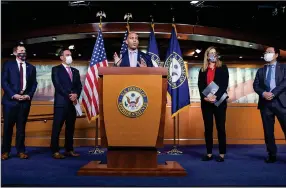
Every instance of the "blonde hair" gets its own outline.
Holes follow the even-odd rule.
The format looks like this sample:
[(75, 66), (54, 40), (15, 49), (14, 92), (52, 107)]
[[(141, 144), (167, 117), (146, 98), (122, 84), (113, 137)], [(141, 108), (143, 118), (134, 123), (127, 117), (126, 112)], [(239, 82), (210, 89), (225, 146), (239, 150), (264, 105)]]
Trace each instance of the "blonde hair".
[[(208, 50), (205, 51), (203, 63), (202, 72), (205, 72), (207, 70), (209, 63), (208, 59), (208, 55), (210, 50), (215, 49), (217, 54), (217, 51), (215, 47), (213, 46), (210, 47), (206, 49)], [(222, 62), (217, 58), (217, 60), (215, 64), (216, 67), (220, 67), (222, 66)]]

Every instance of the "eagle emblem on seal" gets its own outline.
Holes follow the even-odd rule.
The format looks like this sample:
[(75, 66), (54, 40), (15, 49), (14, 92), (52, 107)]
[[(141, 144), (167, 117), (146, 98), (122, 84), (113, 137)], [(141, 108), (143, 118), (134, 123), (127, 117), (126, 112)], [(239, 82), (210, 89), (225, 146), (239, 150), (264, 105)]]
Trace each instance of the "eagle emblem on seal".
[(118, 97), (118, 108), (121, 113), (126, 116), (131, 118), (135, 118), (141, 116), (146, 111), (148, 104), (148, 99), (147, 95), (144, 90), (136, 86), (130, 86), (128, 87), (123, 89), (120, 93)]
[(139, 99), (140, 101), (140, 96), (136, 97), (135, 98), (135, 94), (133, 92), (131, 95), (131, 98), (127, 96), (126, 97), (127, 100), (125, 102), (125, 107), (130, 108), (133, 110), (134, 109), (138, 107), (139, 105), (140, 107)]

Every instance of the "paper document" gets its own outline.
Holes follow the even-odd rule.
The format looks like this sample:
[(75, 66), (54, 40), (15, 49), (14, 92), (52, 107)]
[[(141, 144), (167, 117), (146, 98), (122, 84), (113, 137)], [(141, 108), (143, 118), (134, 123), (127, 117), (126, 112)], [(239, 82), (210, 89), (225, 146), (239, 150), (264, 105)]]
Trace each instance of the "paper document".
[(219, 87), (215, 82), (211, 82), (204, 90), (202, 93), (207, 97), (209, 94), (213, 94), (213, 95), (218, 91)]
[[(212, 95), (216, 95), (214, 94), (218, 91), (219, 87), (215, 82), (211, 82), (204, 90), (202, 93), (207, 97), (210, 97)], [(221, 100), (215, 101), (214, 105), (217, 106), (219, 106), (228, 96), (225, 92), (220, 99)]]
[(82, 116), (82, 111), (80, 103), (79, 104), (78, 99), (76, 104), (74, 104), (77, 116)]
[(220, 99), (220, 100), (215, 102), (215, 104), (214, 102), (215, 106), (219, 106), (228, 96), (225, 92)]

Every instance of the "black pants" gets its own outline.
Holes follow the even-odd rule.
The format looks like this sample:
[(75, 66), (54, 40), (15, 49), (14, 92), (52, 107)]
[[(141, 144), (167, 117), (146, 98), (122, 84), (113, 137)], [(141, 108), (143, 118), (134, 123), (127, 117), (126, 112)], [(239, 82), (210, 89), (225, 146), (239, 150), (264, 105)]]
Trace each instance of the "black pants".
[(67, 152), (72, 151), (73, 151), (73, 139), (75, 127), (76, 115), (75, 107), (71, 104), (68, 105), (64, 107), (55, 107), (54, 110), (54, 117), (52, 130), (51, 141), (51, 147), (52, 153), (59, 152), (60, 149), (59, 144), (59, 139), (60, 133), (64, 123), (65, 123), (66, 127), (65, 128), (65, 143), (64, 147)]
[(286, 140), (286, 108), (283, 108), (280, 103), (277, 99), (272, 100), (274, 101), (270, 101), (266, 103), (263, 107), (261, 107), (260, 111), (262, 119), (264, 132), (265, 142), (269, 155), (276, 155), (277, 151), (277, 147), (275, 143), (274, 128), (275, 120), (275, 116), (276, 116), (279, 122), (284, 133)]
[(14, 125), (16, 124), (16, 148), (18, 153), (23, 152), (25, 152), (25, 129), (27, 120), (30, 110), (30, 104), (29, 102), (25, 102), (23, 101), (14, 106), (8, 105), (3, 105), (3, 115), (4, 119), (3, 136), (2, 148), (2, 152), (8, 152), (8, 154), (11, 150), (11, 145)]
[(215, 118), (216, 126), (218, 133), (219, 149), (219, 153), (221, 154), (225, 154), (226, 152), (226, 134), (225, 127), (226, 117), (227, 103), (223, 102), (220, 106), (216, 107), (216, 106), (210, 103), (208, 104), (204, 102), (202, 102), (201, 107), (204, 122), (205, 132), (205, 139), (207, 151), (208, 154), (212, 154), (213, 142), (213, 115)]

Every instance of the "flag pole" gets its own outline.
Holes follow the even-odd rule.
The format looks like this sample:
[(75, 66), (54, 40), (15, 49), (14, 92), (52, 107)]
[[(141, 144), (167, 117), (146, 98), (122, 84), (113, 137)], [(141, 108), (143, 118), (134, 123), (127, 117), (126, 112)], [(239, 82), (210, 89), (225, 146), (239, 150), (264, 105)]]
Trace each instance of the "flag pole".
[(99, 146), (98, 142), (99, 138), (98, 139), (99, 126), (98, 124), (99, 120), (98, 121), (99, 118), (100, 117), (96, 118), (96, 124), (95, 139), (95, 147), (94, 149), (89, 151), (90, 154), (98, 155), (99, 154), (103, 154), (104, 152), (104, 150), (100, 149)]
[[(151, 21), (151, 27), (154, 33), (154, 20), (152, 15), (150, 15)], [(157, 153), (158, 155), (162, 153), (157, 149)]]
[[(179, 155), (183, 153), (184, 152), (182, 152), (177, 149), (179, 142), (179, 114), (173, 118), (173, 126), (174, 130), (173, 134), (174, 132), (173, 143), (173, 147), (169, 152), (168, 150), (167, 154), (172, 155)], [(178, 144), (177, 145), (176, 140), (178, 140)], [(177, 137), (178, 135), (178, 139)]]
[[(96, 117), (96, 121), (95, 125), (96, 123), (95, 129), (96, 127), (95, 136), (95, 147), (94, 149), (89, 151), (90, 154), (99, 155), (99, 154), (103, 154), (104, 152), (105, 151), (101, 149), (100, 150), (98, 141), (99, 139), (99, 135), (98, 137), (99, 129), (99, 117)], [(106, 17), (106, 15), (103, 11), (99, 11), (101, 12), (98, 12), (96, 16), (98, 17), (99, 15), (100, 19), (99, 28), (100, 30), (102, 27), (102, 17)]]
[[(179, 143), (179, 112), (175, 117), (174, 115), (173, 121), (174, 135), (173, 142), (174, 140), (173, 147), (170, 151), (167, 152), (167, 154), (174, 155), (179, 155), (183, 153), (184, 152), (182, 152), (177, 149)], [(173, 24), (175, 28), (175, 19), (173, 16), (172, 23), (173, 21), (172, 26)], [(176, 142), (176, 137), (178, 137), (177, 140), (178, 138), (178, 145)], [(177, 31), (176, 34), (177, 36)], [(176, 31), (176, 28), (175, 29)]]
[(178, 148), (180, 145), (180, 138), (179, 134), (180, 128), (180, 120), (179, 116), (180, 117), (178, 112), (177, 119), (177, 136), (178, 140), (177, 144), (177, 153), (182, 154), (184, 153), (178, 149)]

